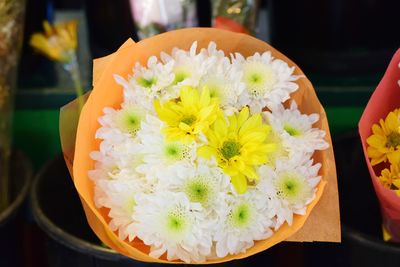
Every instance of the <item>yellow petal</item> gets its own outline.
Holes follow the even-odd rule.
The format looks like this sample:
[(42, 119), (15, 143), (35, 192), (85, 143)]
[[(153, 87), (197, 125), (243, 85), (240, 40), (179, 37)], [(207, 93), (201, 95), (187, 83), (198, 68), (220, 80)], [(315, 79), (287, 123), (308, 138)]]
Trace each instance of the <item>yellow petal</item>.
[(371, 165), (374, 166), (382, 162), (385, 162), (387, 157), (384, 155), (382, 157), (376, 158), (371, 159)]
[(249, 133), (255, 128), (262, 126), (262, 118), (260, 114), (256, 114), (252, 116), (249, 119), (244, 122), (239, 131), (239, 136), (242, 136), (248, 133)]
[(207, 86), (205, 86), (202, 91), (200, 97), (200, 106), (203, 107), (209, 105), (210, 101), (210, 94), (209, 90)]
[(235, 189), (238, 194), (242, 194), (246, 192), (247, 190), (247, 179), (242, 175), (234, 175), (236, 176), (231, 176), (231, 182), (233, 185)]
[(228, 132), (233, 132), (237, 134), (238, 122), (237, 116), (235, 115), (233, 115), (228, 117), (229, 123)]
[(182, 104), (185, 107), (193, 107), (198, 103), (196, 103), (199, 99), (198, 92), (190, 86), (182, 86), (180, 93), (180, 96)]
[(254, 142), (262, 143), (267, 137), (267, 135), (266, 134), (255, 131), (255, 132), (250, 133), (242, 136), (239, 138), (239, 142), (245, 144), (243, 143)]
[(394, 112), (390, 112), (386, 119), (385, 124), (387, 126), (387, 130), (390, 130), (391, 132), (395, 131), (394, 132), (398, 130), (399, 125), (399, 121), (397, 116), (396, 116)]
[(215, 113), (215, 106), (211, 105), (212, 106), (206, 106), (200, 110), (199, 115), (198, 113), (199, 120), (204, 120), (208, 118), (214, 111)]
[(44, 22), (43, 20), (43, 25), (44, 31), (46, 35), (46, 36), (50, 36), (54, 34), (55, 34), (54, 30), (53, 28), (47, 20), (45, 20)]
[(370, 146), (376, 147), (380, 147), (385, 146), (386, 142), (386, 138), (383, 136), (375, 135), (371, 135), (373, 136), (368, 137), (366, 141)]
[(378, 135), (384, 135), (384, 133), (382, 129), (378, 124), (375, 124), (372, 126), (372, 130), (373, 134)]
[(206, 159), (210, 159), (212, 156), (216, 154), (216, 150), (209, 146), (203, 146), (197, 149), (197, 155)]
[(399, 164), (400, 162), (400, 151), (394, 151), (396, 152), (389, 153), (388, 152), (387, 157), (390, 163), (393, 164)]
[(218, 139), (224, 139), (226, 136), (228, 132), (227, 124), (226, 123), (224, 119), (225, 118), (218, 118), (214, 123), (213, 127), (215, 135), (216, 135)]
[(248, 180), (252, 181), (255, 180), (259, 180), (259, 176), (255, 171), (253, 167), (249, 165), (246, 165), (243, 171), (242, 170), (242, 174), (246, 176)]
[(249, 115), (249, 110), (247, 106), (243, 108), (239, 113), (238, 120), (237, 125), (238, 123), (238, 127), (241, 127), (246, 120), (248, 119)]
[(192, 128), (188, 125), (186, 123), (180, 122), (178, 126), (181, 130), (188, 132), (192, 132)]
[(157, 99), (155, 102), (154, 100), (154, 107), (157, 114), (161, 120), (167, 122), (167, 124), (172, 125), (178, 115), (170, 109), (168, 108), (163, 107)]

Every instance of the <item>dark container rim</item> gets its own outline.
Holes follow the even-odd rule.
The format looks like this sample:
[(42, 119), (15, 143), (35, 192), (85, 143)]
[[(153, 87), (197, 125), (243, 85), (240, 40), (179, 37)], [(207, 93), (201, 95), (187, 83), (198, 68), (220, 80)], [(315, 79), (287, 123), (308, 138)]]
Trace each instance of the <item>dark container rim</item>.
[[(344, 222), (342, 222), (343, 233), (344, 237), (357, 243), (363, 246), (367, 246), (372, 248), (383, 252), (396, 253), (400, 253), (400, 245), (389, 242), (386, 242), (376, 237), (369, 235), (357, 230), (353, 227), (348, 225)], [(333, 138), (333, 147), (337, 143), (342, 141), (347, 140), (355, 139), (361, 142), (358, 130), (358, 128), (354, 128), (356, 129), (339, 134)], [(376, 201), (380, 201), (377, 198)], [(364, 158), (361, 159), (364, 160)]]
[(15, 157), (11, 157), (11, 164), (13, 164), (13, 160), (20, 160), (22, 166), (21, 170), (18, 170), (17, 175), (21, 175), (23, 176), (22, 180), (23, 184), (19, 192), (16, 197), (13, 201), (4, 211), (0, 213), (0, 228), (4, 225), (15, 216), (20, 206), (22, 205), (28, 194), (31, 182), (31, 178), (33, 173), (33, 169), (32, 164), (25, 154), (19, 150), (13, 150), (12, 152)]
[(46, 215), (40, 205), (38, 196), (40, 183), (42, 182), (44, 176), (51, 165), (56, 162), (58, 157), (56, 157), (46, 162), (44, 166), (39, 171), (35, 176), (30, 193), (30, 200), (33, 216), (40, 228), (45, 232), (54, 240), (73, 250), (83, 253), (92, 255), (105, 260), (120, 261), (133, 260), (112, 250), (92, 243), (75, 236), (67, 232), (58, 226), (51, 220)]

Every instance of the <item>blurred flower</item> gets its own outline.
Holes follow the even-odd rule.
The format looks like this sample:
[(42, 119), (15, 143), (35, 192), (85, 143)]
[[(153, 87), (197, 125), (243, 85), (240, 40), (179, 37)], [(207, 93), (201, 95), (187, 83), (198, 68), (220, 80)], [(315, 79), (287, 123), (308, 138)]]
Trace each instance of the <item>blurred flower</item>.
[(36, 49), (43, 54), (54, 60), (62, 62), (68, 62), (72, 60), (74, 56), (77, 45), (77, 22), (74, 20), (57, 24), (53, 26), (47, 21), (43, 21), (44, 33), (34, 33), (31, 37), (30, 41), (30, 45)]
[(79, 110), (81, 110), (84, 104), (82, 97), (83, 93), (81, 82), (79, 66), (76, 50), (77, 48), (77, 21), (73, 20), (52, 25), (47, 21), (43, 21), (44, 33), (35, 33), (31, 36), (30, 45), (38, 51), (53, 60), (61, 62), (63, 67), (70, 75), (73, 82), (78, 100)]

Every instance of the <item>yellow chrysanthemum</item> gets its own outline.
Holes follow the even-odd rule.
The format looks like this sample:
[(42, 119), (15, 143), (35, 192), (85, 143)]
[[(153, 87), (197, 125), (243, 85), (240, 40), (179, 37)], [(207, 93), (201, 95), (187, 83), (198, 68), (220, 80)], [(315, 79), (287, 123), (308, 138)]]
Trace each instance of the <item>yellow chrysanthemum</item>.
[(30, 45), (46, 56), (54, 60), (63, 62), (67, 62), (71, 60), (71, 56), (77, 48), (77, 21), (70, 21), (53, 25), (55, 26), (50, 25), (48, 21), (44, 21), (43, 25), (44, 29), (44, 33), (34, 33), (31, 37), (30, 41)]
[(391, 164), (390, 166), (390, 170), (386, 168), (381, 172), (381, 176), (377, 177), (383, 186), (391, 190), (394, 190), (400, 197), (400, 172), (399, 165), (397, 164)]
[(396, 164), (400, 163), (400, 118), (399, 120), (400, 113), (400, 109), (396, 109), (388, 114), (385, 120), (381, 119), (378, 124), (374, 124), (372, 127), (372, 131), (373, 133), (367, 140), (368, 145), (367, 152), (368, 155), (371, 160), (371, 165), (376, 165), (382, 162), (386, 162), (388, 159), (390, 163)]
[(180, 93), (180, 98), (178, 101), (174, 100), (168, 101), (162, 106), (159, 101), (155, 101), (155, 109), (160, 119), (166, 123), (166, 127), (162, 130), (166, 135), (167, 139), (173, 141), (178, 140), (185, 143), (192, 142), (201, 133), (206, 133), (211, 125), (217, 118), (221, 112), (219, 109), (218, 100), (214, 98), (211, 99), (209, 91), (206, 87), (199, 95), (199, 91), (189, 86), (182, 86)]
[(263, 123), (262, 118), (260, 114), (255, 114), (249, 117), (249, 109), (245, 107), (237, 114), (230, 116), (227, 121), (225, 118), (218, 118), (206, 135), (209, 141), (208, 145), (200, 147), (198, 151), (199, 156), (206, 158), (214, 156), (217, 160), (220, 167), (231, 177), (231, 181), (238, 193), (244, 193), (247, 189), (248, 183), (260, 179), (254, 167), (267, 163), (268, 159), (268, 154), (274, 151), (277, 146), (273, 143), (267, 143), (267, 138), (271, 129), (269, 125)]

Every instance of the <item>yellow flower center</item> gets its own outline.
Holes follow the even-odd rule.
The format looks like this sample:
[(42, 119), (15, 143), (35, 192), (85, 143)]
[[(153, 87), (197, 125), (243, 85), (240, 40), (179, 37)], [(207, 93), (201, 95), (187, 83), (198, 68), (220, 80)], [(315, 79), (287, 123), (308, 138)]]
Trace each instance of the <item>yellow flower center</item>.
[(234, 141), (225, 141), (222, 146), (221, 151), (222, 154), (226, 160), (228, 160), (235, 156), (240, 155), (240, 150), (241, 146), (238, 142)]
[(182, 122), (188, 125), (188, 126), (192, 126), (192, 124), (198, 119), (193, 115), (190, 115), (183, 117), (181, 121)]
[(391, 132), (387, 137), (386, 147), (390, 148), (391, 147), (395, 148), (400, 145), (400, 134), (396, 132)]

